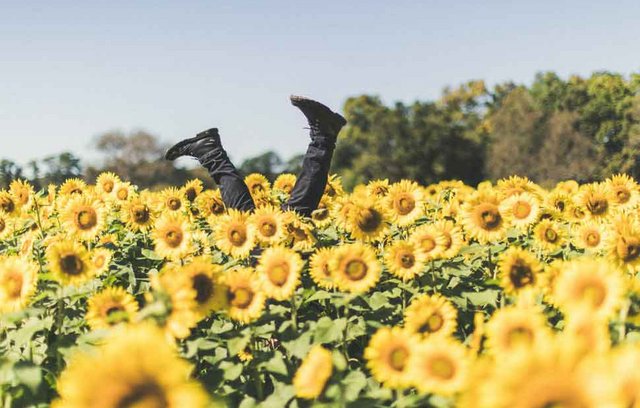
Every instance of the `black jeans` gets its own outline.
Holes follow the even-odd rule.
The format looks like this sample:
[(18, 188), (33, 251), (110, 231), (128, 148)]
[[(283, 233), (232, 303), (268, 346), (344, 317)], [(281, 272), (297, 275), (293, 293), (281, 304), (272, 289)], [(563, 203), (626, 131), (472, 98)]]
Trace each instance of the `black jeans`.
[[(312, 134), (312, 140), (303, 159), (302, 169), (291, 192), (289, 200), (281, 206), (283, 210), (293, 210), (304, 216), (309, 216), (317, 207), (323, 194), (328, 178), (331, 160), (335, 146), (335, 138)], [(256, 208), (248, 188), (243, 178), (228, 157), (221, 145), (206, 155), (201, 162), (208, 171), (220, 189), (223, 201), (227, 207), (245, 211), (251, 211)]]

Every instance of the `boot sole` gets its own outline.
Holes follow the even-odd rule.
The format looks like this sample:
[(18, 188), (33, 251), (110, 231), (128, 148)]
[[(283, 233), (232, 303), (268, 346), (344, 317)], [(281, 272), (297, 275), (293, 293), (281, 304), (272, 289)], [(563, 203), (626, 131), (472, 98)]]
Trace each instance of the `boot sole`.
[(331, 114), (332, 118), (338, 122), (337, 124), (341, 127), (347, 123), (346, 119), (340, 114), (331, 110), (330, 108), (323, 104), (315, 100), (301, 96), (291, 95), (290, 100), (293, 106), (299, 107), (303, 105), (312, 106), (317, 109), (321, 109), (325, 110)]
[(167, 150), (165, 154), (165, 160), (174, 160), (181, 156), (179, 153), (180, 149), (189, 144), (196, 142), (210, 136), (205, 134), (203, 135), (198, 135), (194, 137), (183, 140), (179, 142)]

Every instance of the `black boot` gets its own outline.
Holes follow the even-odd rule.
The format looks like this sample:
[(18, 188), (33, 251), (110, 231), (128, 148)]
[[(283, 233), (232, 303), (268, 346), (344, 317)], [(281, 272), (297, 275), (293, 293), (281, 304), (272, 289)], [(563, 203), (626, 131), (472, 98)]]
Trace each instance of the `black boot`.
[(300, 96), (293, 95), (289, 97), (292, 104), (300, 109), (307, 119), (311, 130), (310, 135), (313, 140), (317, 135), (324, 138), (333, 139), (334, 144), (337, 136), (342, 127), (347, 123), (344, 117), (339, 114), (334, 112), (322, 103)]
[(250, 211), (254, 209), (255, 205), (243, 178), (228, 157), (227, 153), (222, 146), (217, 128), (213, 128), (198, 134), (192, 138), (181, 141), (169, 149), (164, 156), (168, 160), (174, 160), (179, 157), (188, 156), (196, 158), (209, 173), (219, 187), (225, 207), (245, 211)]

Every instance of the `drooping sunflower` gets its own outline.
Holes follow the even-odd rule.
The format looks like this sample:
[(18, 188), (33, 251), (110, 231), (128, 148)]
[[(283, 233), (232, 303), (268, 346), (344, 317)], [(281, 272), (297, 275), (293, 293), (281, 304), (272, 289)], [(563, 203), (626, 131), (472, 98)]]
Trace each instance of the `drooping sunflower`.
[(213, 264), (212, 260), (205, 256), (200, 256), (195, 258), (189, 263), (180, 269), (180, 273), (186, 276), (190, 279), (192, 288), (195, 292), (196, 312), (199, 318), (207, 317), (213, 311), (220, 311), (227, 307), (227, 287), (222, 282), (222, 274), (220, 266)]
[(111, 172), (102, 172), (96, 179), (95, 185), (97, 193), (100, 195), (103, 200), (113, 198), (116, 185), (121, 182), (120, 178), (115, 174)]
[(290, 194), (296, 184), (297, 178), (294, 174), (286, 173), (281, 173), (275, 180), (273, 184), (273, 189), (279, 190), (287, 194)]
[(564, 264), (563, 269), (556, 280), (553, 295), (554, 302), (567, 316), (586, 310), (596, 317), (606, 318), (615, 313), (620, 306), (625, 292), (624, 283), (618, 269), (603, 259), (593, 258), (580, 258)]
[(252, 196), (258, 196), (261, 194), (269, 192), (271, 188), (270, 184), (267, 178), (263, 175), (259, 173), (252, 173), (245, 177), (244, 181), (248, 188)]
[(335, 174), (331, 174), (328, 179), (327, 183), (325, 187), (324, 193), (333, 199), (341, 196), (344, 194), (344, 190), (340, 176)]
[(278, 300), (287, 300), (293, 295), (299, 283), (301, 269), (303, 265), (303, 261), (298, 253), (290, 249), (282, 247), (269, 247), (261, 255), (256, 270), (258, 274), (261, 285), (261, 290), (268, 297)]
[(630, 219), (623, 223), (619, 222), (611, 233), (609, 238), (606, 243), (606, 249), (608, 258), (618, 267), (631, 273), (634, 273), (640, 269), (640, 227)]
[(204, 189), (202, 181), (199, 179), (192, 179), (187, 182), (181, 189), (184, 196), (189, 202), (194, 202), (197, 197), (202, 193)]
[(166, 316), (162, 319), (161, 324), (168, 338), (182, 339), (189, 336), (192, 328), (196, 326), (200, 316), (196, 312), (197, 305), (196, 300), (197, 293), (193, 286), (191, 277), (183, 273), (181, 268), (173, 264), (166, 264), (159, 273), (152, 274), (150, 279), (151, 287), (158, 303), (162, 304), (167, 311)]
[(333, 257), (333, 253), (334, 249), (330, 247), (323, 248), (318, 248), (309, 259), (309, 273), (313, 281), (322, 289), (331, 290), (336, 286), (329, 265), (330, 261)]
[(121, 209), (122, 220), (128, 227), (134, 231), (149, 231), (153, 226), (157, 217), (157, 213), (146, 194), (140, 194), (123, 203)]
[(160, 192), (157, 198), (158, 199), (157, 204), (159, 212), (180, 212), (185, 210), (187, 200), (185, 196), (182, 191), (174, 187), (170, 187), (165, 189)]
[(134, 297), (122, 288), (118, 287), (108, 287), (88, 299), (87, 313), (85, 318), (92, 330), (105, 329), (121, 323), (126, 323), (134, 321), (136, 315), (139, 307)]
[(444, 337), (434, 337), (422, 341), (417, 347), (409, 362), (408, 374), (414, 387), (421, 393), (430, 393), (445, 396), (449, 396), (461, 391), (466, 382), (470, 363), (467, 348), (456, 340)]
[(0, 313), (11, 312), (18, 311), (27, 306), (36, 290), (38, 271), (37, 266), (23, 257), (13, 256), (9, 256), (0, 258)]
[(592, 183), (581, 186), (580, 191), (577, 196), (577, 203), (587, 210), (587, 214), (591, 219), (600, 220), (606, 219), (612, 212), (615, 206), (614, 197), (611, 191), (605, 183)]
[(297, 251), (312, 251), (316, 242), (316, 238), (313, 234), (313, 228), (306, 220), (294, 211), (287, 211), (284, 213), (285, 225), (289, 239), (286, 240), (293, 249)]
[(350, 209), (349, 216), (346, 226), (348, 231), (354, 239), (365, 242), (374, 242), (382, 240), (386, 235), (388, 231), (389, 212), (378, 201), (372, 200), (358, 200), (354, 202), (354, 206)]
[(68, 198), (73, 195), (80, 194), (84, 193), (87, 188), (87, 184), (82, 180), (78, 178), (68, 178), (59, 188), (59, 196)]
[(450, 220), (441, 220), (434, 223), (433, 228), (439, 233), (439, 239), (436, 240), (442, 249), (438, 255), (439, 258), (448, 259), (455, 257), (465, 243), (464, 237), (461, 228), (452, 221)]
[(465, 232), (471, 237), (476, 239), (482, 244), (497, 241), (503, 238), (506, 234), (508, 223), (499, 209), (499, 201), (497, 195), (490, 190), (486, 191), (479, 191), (470, 197), (464, 204), (461, 210), (461, 219)]
[(102, 274), (108, 270), (113, 256), (113, 251), (106, 248), (95, 248), (90, 252), (90, 256), (92, 264), (95, 269), (96, 277)]
[(378, 281), (380, 277), (381, 267), (372, 248), (360, 243), (344, 244), (336, 249), (334, 258), (330, 261), (330, 269), (335, 282), (339, 290), (346, 292), (361, 294), (366, 292), (372, 288)]
[(179, 357), (174, 346), (166, 341), (161, 331), (150, 323), (136, 326), (125, 326), (118, 329), (93, 353), (77, 353), (62, 373), (57, 383), (56, 389), (60, 397), (54, 402), (55, 406), (72, 408), (91, 407), (109, 408), (126, 407), (161, 407), (172, 408), (185, 407), (204, 408), (209, 406), (209, 399), (203, 388), (192, 379), (192, 367)]
[(11, 182), (9, 187), (9, 191), (13, 196), (15, 200), (15, 204), (23, 211), (28, 211), (32, 207), (35, 202), (35, 195), (33, 187), (29, 182), (21, 180), (16, 179)]
[(293, 382), (295, 393), (298, 398), (313, 399), (319, 397), (325, 387), (326, 383), (331, 376), (333, 369), (332, 355), (330, 351), (324, 348), (320, 345), (314, 345), (311, 349), (294, 375)]
[(439, 336), (448, 337), (457, 329), (457, 310), (448, 299), (438, 294), (432, 295), (423, 294), (412, 301), (405, 311), (404, 319), (405, 329), (411, 332), (419, 334), (425, 337)]
[(215, 244), (222, 252), (235, 258), (246, 258), (255, 245), (255, 229), (254, 225), (248, 222), (248, 214), (234, 209), (229, 209), (227, 214), (211, 219), (210, 222), (214, 228)]
[(609, 239), (609, 231), (603, 224), (591, 221), (586, 221), (579, 224), (574, 225), (572, 229), (572, 242), (576, 247), (581, 248), (590, 253), (599, 253), (604, 249)]
[(167, 212), (162, 215), (157, 221), (151, 234), (154, 241), (154, 249), (157, 254), (163, 257), (174, 261), (185, 257), (192, 251), (189, 227), (188, 221), (183, 217), (175, 213)]
[(333, 221), (331, 216), (333, 205), (333, 201), (328, 195), (323, 195), (319, 203), (317, 208), (312, 212), (311, 217), (315, 226), (321, 228), (331, 225)]
[(554, 190), (566, 192), (564, 193), (571, 195), (577, 193), (579, 190), (579, 185), (577, 181), (573, 180), (564, 180), (566, 181), (562, 181), (558, 182), (554, 188)]
[(419, 339), (415, 334), (398, 327), (382, 327), (373, 335), (364, 351), (364, 357), (367, 362), (367, 366), (376, 380), (384, 384), (385, 388), (400, 389), (408, 388), (411, 383), (411, 379), (409, 375), (409, 362), (419, 343)]
[(253, 270), (246, 268), (237, 268), (224, 273), (223, 283), (227, 285), (228, 313), (230, 318), (245, 324), (257, 319), (262, 315), (265, 303), (265, 294), (260, 290), (258, 281)]
[(500, 211), (510, 222), (513, 226), (521, 230), (526, 230), (528, 227), (536, 222), (540, 214), (540, 204), (538, 198), (529, 193), (519, 193), (511, 196), (504, 200), (500, 204)]
[(542, 341), (546, 340), (551, 333), (547, 327), (547, 322), (546, 318), (541, 311), (534, 307), (508, 306), (499, 309), (492, 315), (489, 321), (486, 325), (487, 347), (492, 353), (501, 356), (497, 358), (504, 358), (515, 352), (518, 348), (529, 348)]
[(540, 263), (533, 254), (526, 250), (514, 246), (501, 253), (498, 261), (500, 284), (503, 288), (505, 293), (515, 295), (527, 290), (536, 290), (540, 283), (540, 275), (542, 271), (542, 267)]
[(552, 252), (559, 249), (564, 245), (566, 238), (566, 233), (559, 223), (548, 219), (544, 219), (535, 226), (533, 233), (534, 235), (534, 244), (541, 249), (548, 252)]
[(225, 207), (219, 188), (214, 190), (207, 190), (200, 194), (198, 196), (195, 200), (194, 203), (199, 213), (202, 217), (207, 218), (214, 216), (219, 216), (225, 214)]
[(390, 273), (406, 282), (412, 279), (424, 270), (426, 257), (422, 251), (418, 250), (417, 246), (410, 241), (393, 241), (395, 242), (385, 248), (384, 258), (385, 264)]
[(71, 198), (62, 213), (61, 218), (66, 231), (78, 239), (84, 241), (92, 241), (103, 231), (106, 226), (106, 211), (103, 205), (99, 202), (94, 200), (88, 196), (84, 195)]
[(390, 184), (388, 179), (380, 179), (376, 180), (372, 180), (366, 185), (366, 189), (368, 194), (379, 199), (386, 197), (389, 191)]
[(638, 183), (632, 178), (625, 174), (617, 174), (607, 179), (605, 182), (606, 187), (611, 191), (613, 201), (619, 209), (627, 209), (634, 208), (640, 201), (640, 192)]
[(434, 224), (425, 224), (416, 228), (409, 237), (409, 241), (413, 243), (417, 249), (424, 257), (425, 261), (435, 259), (439, 259), (447, 243), (447, 238)]
[(511, 177), (498, 180), (496, 184), (496, 191), (498, 191), (501, 197), (506, 198), (510, 197), (510, 196), (527, 192), (529, 193), (538, 194), (541, 188), (526, 177), (516, 176), (511, 176)]
[(265, 244), (272, 245), (280, 243), (284, 238), (286, 233), (284, 216), (280, 210), (272, 206), (264, 206), (256, 209), (248, 218), (248, 222), (254, 226), (255, 234), (258, 241)]
[(384, 204), (390, 212), (393, 222), (400, 226), (406, 226), (415, 222), (415, 220), (424, 214), (424, 198), (421, 189), (417, 183), (407, 180), (392, 184), (389, 188)]
[(10, 218), (15, 218), (19, 216), (21, 212), (20, 208), (17, 204), (13, 195), (9, 192), (5, 190), (0, 190), (0, 211), (5, 217)]
[(79, 242), (65, 240), (55, 242), (48, 246), (46, 252), (46, 256), (50, 270), (54, 278), (63, 285), (78, 285), (83, 283), (95, 276), (95, 271), (88, 252)]

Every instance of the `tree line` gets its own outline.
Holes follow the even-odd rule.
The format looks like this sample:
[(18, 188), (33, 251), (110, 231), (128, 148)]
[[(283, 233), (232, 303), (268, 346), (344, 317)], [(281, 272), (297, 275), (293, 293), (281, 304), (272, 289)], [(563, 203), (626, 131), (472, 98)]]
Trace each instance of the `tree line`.
[[(437, 100), (385, 105), (379, 97), (371, 95), (353, 96), (346, 101), (342, 111), (349, 122), (338, 140), (331, 171), (341, 175), (347, 187), (374, 179), (386, 178), (392, 181), (408, 178), (427, 184), (449, 179), (458, 179), (473, 185), (483, 180), (493, 180), (515, 174), (525, 176), (543, 185), (550, 185), (566, 178), (583, 182), (600, 179), (617, 172), (624, 172), (638, 178), (640, 174), (640, 74), (623, 75), (609, 72), (597, 72), (588, 77), (572, 76), (565, 80), (553, 72), (539, 73), (529, 86), (506, 81), (490, 88), (481, 80), (470, 81), (457, 87), (445, 89)], [(101, 171), (111, 171), (145, 188), (156, 188), (183, 183), (191, 178), (201, 178), (209, 187), (214, 184), (202, 168), (184, 169), (162, 159), (166, 147), (153, 135), (143, 131), (130, 133), (108, 132), (96, 138), (95, 148), (104, 158), (99, 165), (82, 166), (80, 159), (70, 151), (28, 163), (24, 168), (8, 159), (0, 160), (0, 187), (6, 187), (14, 178), (27, 178), (39, 188), (72, 177), (83, 177), (92, 182)], [(260, 172), (272, 180), (281, 172), (299, 172), (302, 154), (285, 160), (272, 150), (243, 161), (239, 167), (243, 173)]]

